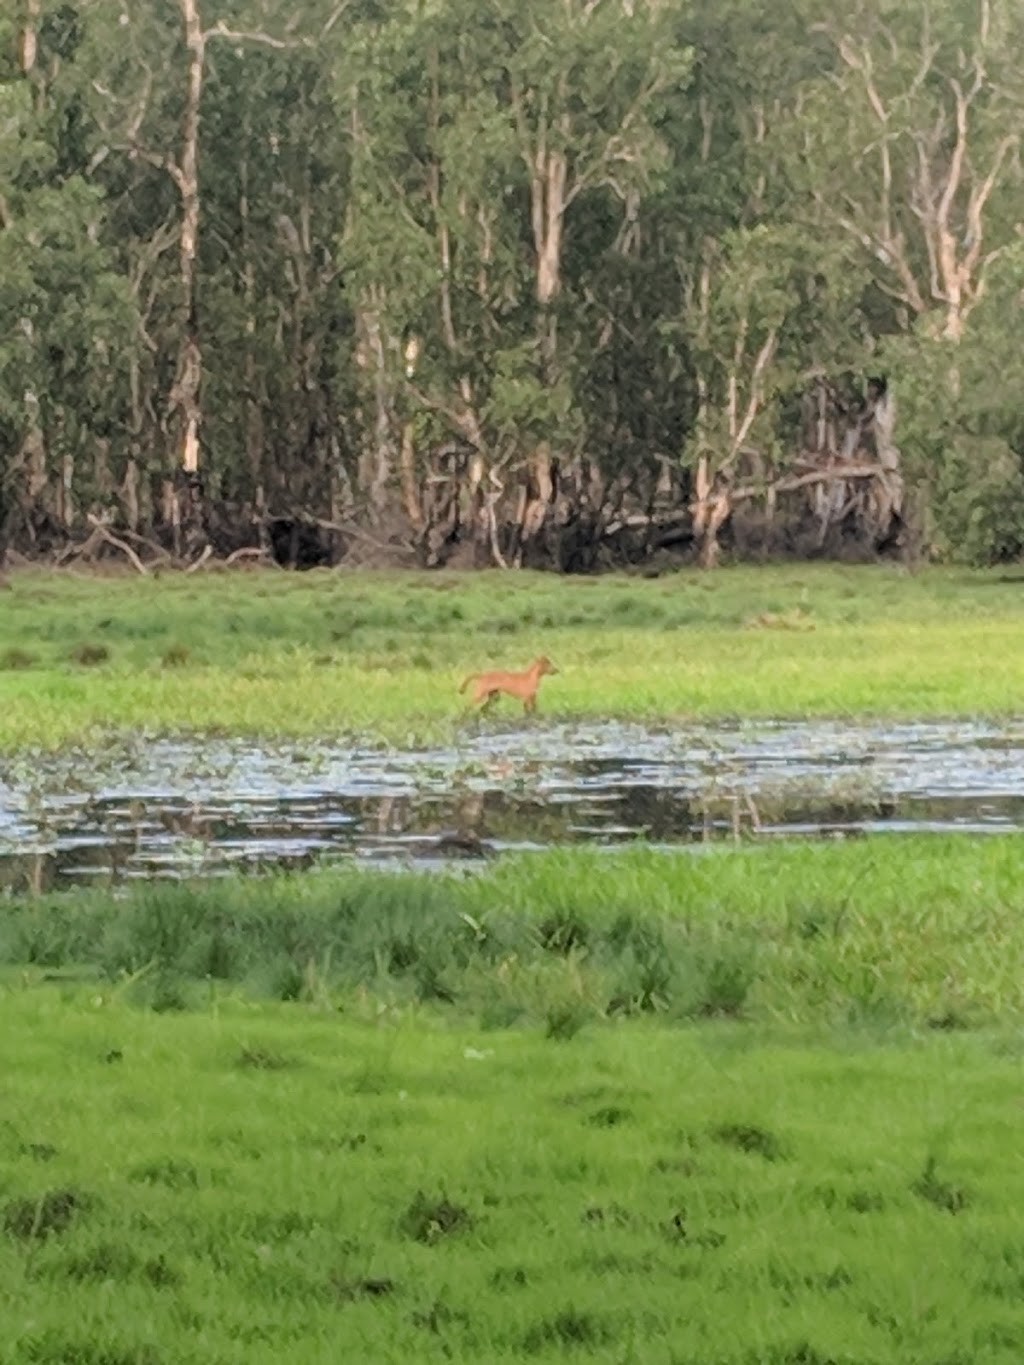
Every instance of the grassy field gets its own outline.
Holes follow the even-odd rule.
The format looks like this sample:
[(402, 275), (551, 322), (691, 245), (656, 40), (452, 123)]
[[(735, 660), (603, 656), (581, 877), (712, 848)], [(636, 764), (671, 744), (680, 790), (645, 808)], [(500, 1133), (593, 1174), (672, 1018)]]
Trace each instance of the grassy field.
[(136, 889), (118, 900), (96, 893), (9, 903), (0, 922), (0, 1024), (6, 1053), (0, 1139), (0, 1306), (5, 1364), (148, 1365), (211, 1362), (587, 1361), (717, 1365), (1010, 1365), (1024, 1354), (1024, 1146), (1019, 1142), (1024, 1009), (1024, 847), (1017, 838), (894, 840), (606, 857), (595, 851), (521, 857), (469, 878), (346, 873)]
[(228, 572), (200, 577), (80, 577), (34, 570), (14, 573), (0, 605), (0, 749), (87, 741), (114, 727), (157, 731), (192, 728), (287, 736), (370, 734), (400, 744), (454, 736), (467, 711), (455, 688), (467, 671), (492, 666), (521, 666), (546, 651), (563, 671), (541, 693), (541, 713), (558, 718), (620, 716), (646, 719), (873, 714), (886, 716), (1019, 714), (1024, 696), (1024, 577), (934, 568), (914, 577), (893, 566), (849, 567), (800, 565), (685, 572), (651, 581), (627, 577), (568, 579), (541, 575)]
[(275, 1365), (279, 1362), (610, 1362), (667, 1365), (1016, 1365), (1024, 1355), (1024, 1146), (1020, 1141), (1020, 1037), (1007, 1033), (892, 1038), (889, 1043), (764, 1032), (732, 1021), (679, 1030), (636, 1021), (555, 1041), (533, 1031), (484, 1031), (432, 1015), (211, 1001), (204, 1013), (155, 1016), (86, 993), (60, 994), (53, 987), (0, 995), (5, 1054), (0, 1189), (0, 1359), (57, 1365)]

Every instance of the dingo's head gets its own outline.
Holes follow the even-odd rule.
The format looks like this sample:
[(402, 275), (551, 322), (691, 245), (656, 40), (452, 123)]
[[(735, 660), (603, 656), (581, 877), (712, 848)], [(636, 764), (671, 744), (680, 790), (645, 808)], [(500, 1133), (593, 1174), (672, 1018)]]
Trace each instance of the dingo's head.
[(542, 656), (535, 661), (534, 667), (537, 671), (540, 677), (546, 674), (553, 675), (557, 674), (559, 671), (553, 664), (547, 656)]

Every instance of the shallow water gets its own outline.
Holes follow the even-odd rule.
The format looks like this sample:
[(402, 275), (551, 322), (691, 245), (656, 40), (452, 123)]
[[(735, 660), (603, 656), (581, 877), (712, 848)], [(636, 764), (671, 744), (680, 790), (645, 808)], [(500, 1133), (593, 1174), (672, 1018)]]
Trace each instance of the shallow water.
[(427, 865), (511, 849), (585, 843), (613, 846), (640, 839), (661, 845), (685, 845), (708, 840), (817, 834), (839, 836), (901, 830), (990, 832), (1024, 827), (1024, 724), (934, 723), (859, 725), (834, 722), (786, 722), (657, 730), (613, 723), (483, 733), (465, 738), (457, 748), (398, 752), (313, 745), (259, 745), (239, 740), (150, 740), (118, 743), (103, 751), (12, 759), (0, 765), (0, 886), (41, 888), (74, 882), (304, 864), (334, 858)]

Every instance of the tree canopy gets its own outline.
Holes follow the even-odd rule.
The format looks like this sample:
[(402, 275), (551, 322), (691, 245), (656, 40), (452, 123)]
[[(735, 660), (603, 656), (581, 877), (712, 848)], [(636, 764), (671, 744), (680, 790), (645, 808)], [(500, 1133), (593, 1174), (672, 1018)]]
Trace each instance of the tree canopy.
[(721, 0), (307, 0), (18, 0), (0, 28), (0, 543), (28, 553), (53, 550), (91, 533), (180, 555), (266, 543), (279, 523), (338, 548), (372, 545), (436, 565), (465, 552), (476, 562), (580, 568), (682, 544), (713, 564), (724, 536), (736, 549), (821, 550), (917, 543), (937, 554), (989, 561), (1024, 551), (1024, 372), (1017, 342), (1024, 275), (1020, 145), (1024, 122), (1024, 9), (1013, 0), (861, 0), (842, 11), (822, 0)]

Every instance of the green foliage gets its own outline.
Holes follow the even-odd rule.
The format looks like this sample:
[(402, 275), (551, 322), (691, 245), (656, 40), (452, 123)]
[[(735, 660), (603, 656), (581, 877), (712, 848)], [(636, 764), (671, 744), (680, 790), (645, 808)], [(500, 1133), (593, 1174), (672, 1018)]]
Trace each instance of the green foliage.
[(581, 429), (580, 417), (574, 411), (572, 387), (567, 377), (546, 384), (538, 374), (537, 347), (532, 342), (514, 350), (504, 349), (496, 355), (492, 391), (486, 413), (496, 435), (503, 443), (538, 441), (555, 436), (559, 443), (575, 444)]
[(936, 478), (932, 507), (940, 547), (950, 556), (975, 564), (989, 564), (1018, 559), (1024, 551), (1024, 470), (1020, 456), (998, 437), (975, 437), (960, 434), (952, 439)]
[(134, 314), (128, 283), (118, 271), (113, 252), (98, 240), (103, 216), (102, 194), (78, 175), (58, 183), (51, 183), (52, 160), (47, 156), (23, 87), (0, 84), (0, 197), (9, 220), (0, 235), (0, 313), (10, 321), (0, 339), (0, 420), (24, 438), (33, 420), (48, 432), (61, 428), (55, 454), (75, 453), (87, 437), (105, 432), (125, 395), (124, 368), (134, 344)]
[[(198, 149), (199, 220), (195, 317), (185, 317), (181, 278), (187, 61), (179, 9), (160, 0), (42, 0), (31, 72), (20, 70), (22, 13), (0, 26), (0, 314), (0, 446), (7, 532), (44, 548), (101, 510), (144, 534), (164, 535), (161, 486), (173, 448), (175, 381), (186, 326), (195, 329), (203, 359), (202, 474), (235, 530), (265, 510), (329, 518), (397, 499), (403, 435), (415, 436), (411, 477), (428, 488), (440, 445), (474, 443), (503, 473), (510, 502), (525, 463), (543, 442), (559, 460), (580, 454), (642, 498), (653, 469), (706, 457), (738, 482), (779, 476), (803, 450), (808, 385), (826, 381), (855, 392), (884, 367), (902, 413), (896, 439), (933, 501), (937, 551), (975, 561), (1016, 555), (1015, 518), (995, 505), (1020, 493), (1007, 461), (978, 456), (977, 437), (1024, 449), (1014, 331), (1020, 271), (1016, 230), (1024, 92), (1015, 55), (1024, 39), (1019, 5), (870, 0), (848, 15), (819, 0), (672, 6), (653, 0), (445, 0), (422, 6), (309, 3), (296, 15), (280, 0), (238, 0), (207, 14)], [(954, 155), (957, 91), (969, 101), (966, 156)], [(937, 430), (954, 367), (961, 377), (949, 425)], [(954, 364), (934, 353), (940, 336), (959, 352)]]
[[(537, 318), (542, 233), (588, 233), (590, 220), (604, 211), (618, 220), (632, 194), (649, 191), (668, 167), (668, 149), (656, 126), (666, 102), (679, 98), (689, 76), (690, 52), (678, 44), (658, 7), (640, 4), (629, 23), (611, 6), (509, 4), (504, 0), (467, 6), (453, 1), (440, 8), (358, 26), (338, 76), (338, 110), (355, 125), (352, 188), (354, 210), (341, 248), (358, 288), (392, 338), (414, 332), (423, 342), (412, 401), (449, 417), (475, 407), (489, 440), (502, 450), (527, 451), (539, 440), (555, 441), (561, 450), (577, 447), (585, 428), (578, 401), (580, 337), (562, 253), (556, 251), (556, 270), (564, 287), (558, 316), (568, 324), (551, 353), (547, 320)], [(565, 156), (565, 184), (545, 212), (539, 197), (549, 154)], [(389, 385), (399, 386), (401, 358), (393, 346), (383, 356)], [(381, 382), (379, 358), (367, 386)], [(532, 238), (532, 253), (523, 250), (524, 231)]]
[(793, 449), (781, 418), (789, 401), (803, 393), (807, 372), (820, 367), (836, 372), (856, 371), (865, 357), (856, 335), (859, 284), (850, 267), (850, 255), (841, 242), (809, 239), (802, 227), (758, 225), (726, 232), (706, 253), (705, 264), (711, 275), (706, 311), (687, 319), (690, 352), (711, 390), (691, 459), (709, 452), (720, 461), (737, 454), (730, 425), (737, 420), (726, 401), (732, 385), (740, 395), (740, 417), (749, 402), (755, 404), (755, 419), (747, 428), (745, 439), (784, 466)]
[(1018, 243), (990, 263), (984, 295), (972, 313), (970, 328), (958, 344), (932, 335), (923, 326), (907, 337), (889, 342), (884, 353), (888, 364), (902, 375), (899, 397), (900, 435), (908, 469), (928, 489), (935, 547), (945, 557), (979, 565), (1018, 559), (1024, 546), (1024, 367), (1015, 338), (1018, 327), (1021, 289), (1024, 284), (1024, 251)]

